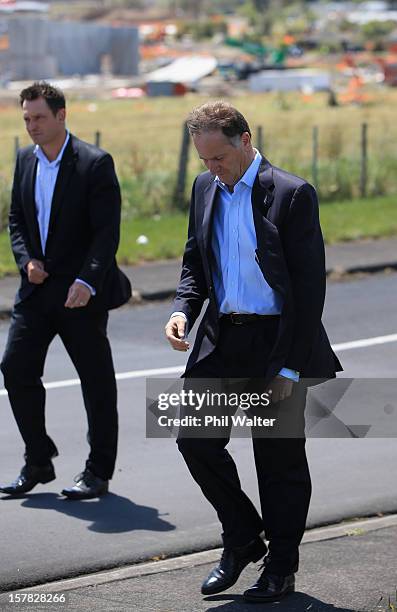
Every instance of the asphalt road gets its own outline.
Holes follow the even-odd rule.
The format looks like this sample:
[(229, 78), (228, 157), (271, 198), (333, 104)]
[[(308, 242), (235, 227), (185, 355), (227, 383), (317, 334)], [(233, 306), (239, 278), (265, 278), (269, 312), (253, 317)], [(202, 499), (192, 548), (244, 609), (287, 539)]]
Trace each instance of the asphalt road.
[[(172, 439), (146, 439), (145, 434), (145, 378), (130, 373), (127, 378), (119, 381), (120, 436), (118, 465), (109, 495), (98, 500), (71, 502), (60, 497), (59, 492), (82, 468), (87, 453), (85, 416), (79, 387), (74, 384), (48, 389), (47, 426), (61, 453), (56, 460), (57, 481), (39, 487), (21, 499), (0, 498), (1, 555), (0, 560), (0, 589), (25, 585), (149, 558), (198, 550), (219, 545), (219, 528), (215, 514), (191, 479)], [(365, 439), (308, 439), (308, 454), (313, 480), (313, 494), (308, 525), (313, 526), (347, 518), (397, 510), (395, 472), (397, 445), (394, 437)], [(345, 369), (343, 376), (369, 378), (396, 377), (397, 339), (356, 347), (345, 343), (358, 340), (391, 336), (397, 329), (397, 274), (389, 274), (329, 285), (324, 320), (333, 345), (342, 346), (339, 355)], [(163, 338), (163, 328), (171, 307), (167, 302), (123, 309), (111, 314), (110, 333), (117, 373), (183, 365), (186, 356), (172, 351)], [(23, 448), (5, 395), (0, 393), (0, 480), (5, 483), (14, 478), (22, 464)], [(257, 501), (255, 475), (250, 440), (233, 438), (230, 449), (238, 465), (244, 488)], [(51, 347), (45, 372), (45, 381), (62, 381), (75, 378), (76, 374), (60, 342), (56, 340)], [(8, 324), (0, 325), (0, 348), (4, 346)]]

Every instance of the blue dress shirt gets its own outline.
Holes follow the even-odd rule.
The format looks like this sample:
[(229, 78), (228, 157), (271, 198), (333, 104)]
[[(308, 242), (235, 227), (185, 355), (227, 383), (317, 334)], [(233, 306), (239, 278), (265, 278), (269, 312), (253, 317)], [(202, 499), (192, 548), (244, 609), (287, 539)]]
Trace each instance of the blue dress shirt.
[(38, 159), (35, 186), (35, 199), (37, 218), (39, 226), (42, 249), (43, 253), (45, 252), (53, 196), (60, 165), (64, 151), (70, 139), (70, 135), (68, 131), (65, 141), (57, 157), (54, 161), (50, 162), (38, 144), (34, 149), (34, 153)]
[[(234, 187), (233, 192), (216, 176), (215, 180), (219, 187), (215, 204), (212, 238), (212, 246), (215, 262), (212, 270), (216, 297), (220, 314), (227, 314), (232, 312), (267, 315), (280, 314), (283, 306), (283, 299), (281, 295), (270, 287), (266, 281), (255, 259), (255, 251), (257, 247), (257, 241), (252, 209), (252, 189), (261, 163), (262, 157), (257, 150), (254, 159), (244, 174)], [(282, 368), (278, 374), (298, 382), (299, 378), (299, 373), (288, 368)], [(182, 315), (186, 318), (185, 313), (175, 312), (171, 316)]]
[[(212, 247), (215, 259), (213, 270), (214, 287), (220, 314), (226, 314), (233, 312), (266, 315), (276, 315), (281, 313), (283, 302), (282, 296), (270, 287), (266, 281), (255, 259), (255, 251), (257, 243), (251, 200), (252, 190), (262, 159), (261, 154), (257, 150), (255, 158), (244, 174), (234, 187), (233, 192), (216, 176), (215, 180), (219, 187), (215, 204), (212, 238)], [(299, 380), (299, 373), (284, 367), (279, 373), (295, 381)]]
[(232, 193), (218, 177), (214, 178), (219, 186), (214, 213), (212, 239), (212, 247), (216, 263), (213, 269), (214, 286), (220, 313), (227, 314), (232, 312), (280, 315), (283, 303), (282, 297), (269, 286), (255, 260), (255, 251), (257, 244), (251, 201), (252, 188), (261, 163), (261, 155), (257, 152), (255, 158), (245, 173), (235, 186)]
[[(70, 139), (70, 134), (67, 130), (65, 141), (57, 157), (54, 161), (49, 161), (42, 149), (37, 144), (34, 149), (34, 153), (38, 159), (35, 186), (35, 203), (43, 255), (45, 252), (53, 197), (61, 161), (66, 147)], [(81, 279), (76, 279), (76, 281), (88, 287), (92, 295), (95, 295), (95, 289)]]

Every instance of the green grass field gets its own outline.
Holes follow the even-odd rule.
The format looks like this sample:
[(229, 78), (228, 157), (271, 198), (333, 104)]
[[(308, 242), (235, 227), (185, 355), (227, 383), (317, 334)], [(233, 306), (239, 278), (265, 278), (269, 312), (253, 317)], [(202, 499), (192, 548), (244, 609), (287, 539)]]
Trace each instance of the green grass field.
[[(256, 141), (256, 127), (262, 125), (264, 132), (264, 153), (272, 163), (312, 180), (312, 130), (314, 125), (319, 126), (319, 161), (318, 170), (322, 225), (326, 242), (397, 235), (397, 158), (396, 154), (397, 126), (395, 119), (397, 90), (378, 88), (366, 106), (328, 108), (326, 94), (317, 94), (306, 99), (299, 94), (242, 94), (230, 100), (248, 117)], [(68, 128), (83, 139), (93, 142), (98, 129), (101, 133), (102, 146), (114, 155), (123, 193), (123, 212), (122, 237), (118, 256), (120, 262), (128, 263), (181, 256), (185, 240), (187, 222), (186, 215), (176, 211), (173, 196), (183, 122), (191, 108), (209, 99), (199, 94), (190, 94), (182, 98), (160, 98), (137, 100), (84, 100), (70, 99), (68, 106)], [(5, 224), (14, 159), (14, 137), (18, 136), (22, 146), (30, 141), (25, 133), (18, 105), (2, 107), (0, 102), (0, 124), (2, 139), (0, 162), (0, 227)], [(368, 199), (358, 199), (360, 171), (360, 127), (363, 121), (368, 123)], [(0, 234), (0, 274), (11, 273), (15, 270), (6, 232)], [(187, 201), (193, 177), (204, 168), (191, 147), (186, 195)], [(141, 233), (149, 238), (147, 245), (137, 245), (136, 240)]]
[[(325, 240), (328, 244), (344, 240), (353, 240), (361, 238), (378, 238), (397, 234), (396, 196), (378, 198), (326, 204), (320, 207), (321, 221)], [(134, 264), (146, 261), (178, 257), (182, 255), (187, 233), (187, 214), (177, 213), (153, 217), (129, 219), (122, 222), (121, 241), (118, 253), (118, 262), (125, 264)], [(9, 245), (9, 235), (3, 231), (0, 235), (0, 276), (15, 273), (16, 269)], [(148, 244), (137, 244), (137, 238), (142, 235), (148, 238)]]
[[(273, 163), (312, 181), (312, 130), (314, 125), (319, 126), (319, 193), (322, 201), (349, 199), (359, 196), (360, 156), (360, 127), (363, 121), (368, 123), (368, 195), (376, 196), (397, 193), (397, 125), (395, 118), (397, 90), (378, 88), (365, 106), (327, 107), (327, 94), (318, 93), (307, 99), (298, 93), (284, 94), (242, 94), (230, 100), (248, 117), (256, 140), (256, 129), (260, 124), (264, 131), (264, 153)], [(180, 98), (151, 98), (139, 100), (78, 100), (71, 98), (68, 107), (68, 126), (77, 136), (92, 142), (98, 129), (101, 133), (102, 146), (113, 154), (123, 189), (125, 217), (171, 211), (174, 207), (173, 195), (181, 138), (182, 124), (190, 109), (208, 99), (204, 95), (190, 94)], [(11, 179), (14, 156), (14, 137), (18, 136), (22, 145), (29, 142), (22, 123), (20, 110), (17, 104), (0, 108), (2, 147), (0, 158), (0, 202), (5, 199), (4, 192)], [(192, 178), (203, 168), (192, 148), (190, 153), (187, 195)]]

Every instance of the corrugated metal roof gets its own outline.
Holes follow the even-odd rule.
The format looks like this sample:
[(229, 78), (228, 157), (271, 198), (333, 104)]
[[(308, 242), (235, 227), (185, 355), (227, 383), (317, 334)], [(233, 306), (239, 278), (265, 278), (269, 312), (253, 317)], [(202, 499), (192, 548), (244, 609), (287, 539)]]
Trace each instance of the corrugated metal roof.
[(192, 56), (180, 58), (176, 60), (167, 66), (154, 71), (146, 75), (146, 81), (151, 81), (162, 82), (160, 81), (179, 83), (193, 83), (210, 74), (214, 71), (217, 65), (217, 61), (215, 57)]
[(39, 2), (29, 1), (19, 1), (12, 3), (6, 3), (4, 4), (0, 3), (0, 12), (10, 13), (19, 12), (42, 12), (40, 13), (48, 12), (50, 5)]

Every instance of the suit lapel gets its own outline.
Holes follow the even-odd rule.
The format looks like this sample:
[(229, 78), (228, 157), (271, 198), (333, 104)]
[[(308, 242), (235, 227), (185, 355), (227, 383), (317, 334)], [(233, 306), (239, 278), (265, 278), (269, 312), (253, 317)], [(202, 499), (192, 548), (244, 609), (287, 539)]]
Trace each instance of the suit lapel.
[(267, 235), (273, 226), (267, 219), (267, 214), (274, 199), (273, 169), (270, 163), (263, 157), (262, 162), (257, 176), (254, 183), (252, 191), (252, 205), (253, 215), (257, 239), (257, 245), (260, 250), (266, 248), (267, 240)]
[(274, 191), (275, 187), (273, 179), (273, 166), (263, 157), (259, 171), (253, 186), (252, 195), (252, 208), (257, 241), (256, 258), (258, 264), (268, 284), (274, 289), (285, 295), (287, 278), (285, 267), (282, 257), (282, 249), (277, 227), (267, 218), (268, 212), (274, 201)]
[(33, 152), (33, 147), (32, 152), (26, 163), (26, 167), (23, 188), (24, 194), (23, 201), (25, 205), (25, 210), (27, 217), (29, 231), (33, 246), (39, 258), (43, 256), (41, 244), (40, 232), (37, 217), (35, 198), (35, 185), (38, 161)]
[(202, 230), (203, 232), (203, 238), (205, 249), (207, 253), (211, 245), (211, 240), (210, 238), (212, 234), (213, 217), (215, 198), (217, 189), (217, 185), (214, 179), (207, 186), (204, 191), (204, 203), (203, 226)]
[(78, 154), (75, 149), (73, 136), (71, 135), (62, 157), (53, 196), (49, 224), (49, 233), (53, 228), (60, 210), (63, 199), (66, 193), (68, 183), (75, 168), (75, 164)]

